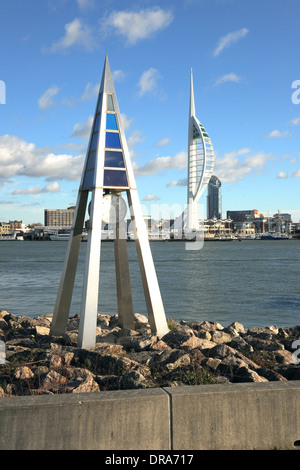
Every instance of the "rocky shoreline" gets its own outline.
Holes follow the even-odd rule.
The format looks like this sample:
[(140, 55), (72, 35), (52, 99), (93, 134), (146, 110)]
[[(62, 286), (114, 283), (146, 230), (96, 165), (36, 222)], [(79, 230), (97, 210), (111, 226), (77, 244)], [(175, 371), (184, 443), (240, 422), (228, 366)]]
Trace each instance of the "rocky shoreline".
[(95, 348), (88, 350), (77, 348), (77, 335), (79, 323), (79, 314), (68, 319), (67, 334), (57, 337), (49, 336), (52, 315), (41, 315), (33, 318), (11, 314), (5, 311), (0, 311), (0, 336), (1, 344), (4, 348), (0, 349), (0, 397), (65, 393), (99, 392), (111, 390), (221, 383), (284, 381), (300, 380), (300, 368), (294, 342), (300, 339), (300, 326), (278, 328), (274, 326), (251, 328), (245, 329), (242, 324), (235, 322), (225, 328), (217, 322), (200, 321), (180, 322), (168, 321), (170, 332), (160, 339), (151, 333), (147, 317), (135, 313), (135, 330), (123, 330), (118, 325), (118, 317), (98, 314), (97, 325), (97, 343)]

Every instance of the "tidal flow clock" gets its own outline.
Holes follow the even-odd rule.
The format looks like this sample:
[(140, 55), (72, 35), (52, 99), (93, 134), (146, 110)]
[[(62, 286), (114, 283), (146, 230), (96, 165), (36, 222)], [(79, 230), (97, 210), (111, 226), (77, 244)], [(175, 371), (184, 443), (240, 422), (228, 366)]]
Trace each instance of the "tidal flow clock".
[(149, 321), (152, 331), (161, 337), (169, 331), (155, 268), (153, 260), (134, 175), (108, 60), (106, 56), (87, 153), (78, 194), (74, 218), (57, 296), (50, 333), (56, 335), (65, 333), (70, 308), (84, 220), (89, 194), (91, 198), (89, 206), (90, 218), (89, 222), (87, 248), (78, 337), (78, 347), (91, 348), (95, 346), (98, 305), (98, 297), (100, 273), (100, 253), (102, 229), (102, 220), (106, 223), (113, 223), (115, 232), (114, 243), (118, 310), (121, 328), (134, 328), (134, 317), (132, 304), (124, 217), (128, 208), (121, 194), (126, 193), (135, 239), (141, 276)]

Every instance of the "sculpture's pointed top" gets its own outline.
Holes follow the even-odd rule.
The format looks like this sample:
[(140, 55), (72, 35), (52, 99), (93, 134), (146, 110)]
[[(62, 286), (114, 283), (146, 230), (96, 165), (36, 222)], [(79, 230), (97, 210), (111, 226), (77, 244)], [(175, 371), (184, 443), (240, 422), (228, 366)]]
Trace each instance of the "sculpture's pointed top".
[(102, 77), (101, 82), (100, 89), (100, 93), (104, 92), (113, 93), (115, 92), (112, 76), (110, 68), (107, 54), (106, 53)]
[(194, 94), (193, 87), (193, 78), (192, 69), (191, 67), (190, 78), (190, 116), (194, 116), (195, 114)]

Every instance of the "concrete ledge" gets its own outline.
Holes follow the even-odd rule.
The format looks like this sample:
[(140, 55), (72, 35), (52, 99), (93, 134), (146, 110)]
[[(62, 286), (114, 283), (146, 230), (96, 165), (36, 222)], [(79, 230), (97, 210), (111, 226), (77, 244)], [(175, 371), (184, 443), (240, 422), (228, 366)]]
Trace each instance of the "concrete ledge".
[(275, 450), (296, 449), (300, 447), (293, 445), (297, 441), (300, 446), (300, 382), (296, 381), (289, 382), (249, 383), (235, 384), (195, 386), (191, 387), (169, 388), (165, 389), (171, 398), (172, 422), (172, 436), (173, 448), (179, 450), (195, 449), (206, 450)]
[(45, 396), (27, 397), (0, 398), (0, 450), (125, 450), (134, 449), (138, 450), (159, 449), (170, 449), (169, 406), (169, 396), (160, 389), (147, 389), (145, 390), (133, 390)]
[(300, 449), (300, 381), (288, 382), (251, 383), (195, 386), (184, 386), (175, 388), (135, 390), (29, 397), (0, 398), (0, 450), (38, 449), (43, 450), (191, 450), (239, 450)]

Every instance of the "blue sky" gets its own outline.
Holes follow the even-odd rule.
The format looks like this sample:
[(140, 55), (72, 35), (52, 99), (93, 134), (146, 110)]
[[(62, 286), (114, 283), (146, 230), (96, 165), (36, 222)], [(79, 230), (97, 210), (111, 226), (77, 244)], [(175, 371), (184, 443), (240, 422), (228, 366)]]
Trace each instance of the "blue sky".
[[(211, 138), (216, 155), (214, 174), (222, 180), (223, 217), (227, 210), (254, 209), (268, 217), (278, 211), (291, 213), (294, 221), (300, 221), (299, 189), (300, 185), (300, 36), (299, 0), (138, 0), (134, 1), (102, 0), (1, 0), (0, 65), (0, 220), (21, 219), (26, 223), (43, 222), (44, 208), (65, 208), (75, 203), (99, 84), (106, 53), (108, 57), (134, 167), (140, 197), (145, 213), (153, 213), (153, 203), (158, 207), (173, 206), (179, 213), (186, 203), (187, 143), (190, 69), (193, 69), (196, 114)], [(200, 201), (206, 208), (206, 191)]]

